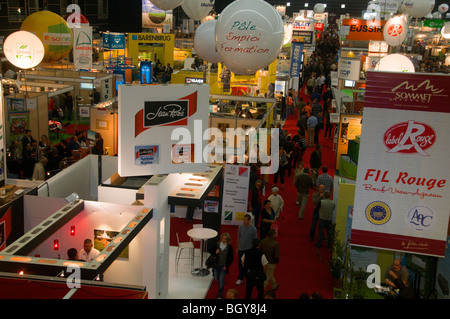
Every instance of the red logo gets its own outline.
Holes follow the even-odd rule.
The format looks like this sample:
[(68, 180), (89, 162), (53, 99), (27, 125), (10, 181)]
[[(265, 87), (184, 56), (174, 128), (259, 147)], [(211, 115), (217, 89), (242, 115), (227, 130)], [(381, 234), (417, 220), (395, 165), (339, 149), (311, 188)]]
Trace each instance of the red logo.
[(428, 156), (425, 150), (431, 147), (434, 143), (436, 139), (436, 134), (432, 127), (426, 124), (417, 122), (410, 120), (411, 121), (399, 123), (389, 128), (384, 135), (384, 143), (388, 149), (388, 153), (401, 153), (410, 154), (417, 153), (423, 156)]
[(394, 37), (399, 35), (402, 34), (403, 30), (403, 28), (401, 24), (392, 24), (388, 27), (387, 32), (387, 34)]

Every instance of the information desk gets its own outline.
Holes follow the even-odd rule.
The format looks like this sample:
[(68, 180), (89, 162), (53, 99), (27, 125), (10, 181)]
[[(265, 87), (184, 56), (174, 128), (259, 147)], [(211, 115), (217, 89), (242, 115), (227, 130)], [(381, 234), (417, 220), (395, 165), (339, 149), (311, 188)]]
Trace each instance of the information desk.
[(201, 242), (201, 253), (200, 268), (197, 268), (192, 271), (192, 275), (201, 277), (205, 276), (209, 274), (209, 270), (205, 268), (204, 267), (204, 255), (206, 248), (206, 240), (216, 237), (218, 234), (218, 232), (212, 229), (208, 228), (192, 228), (187, 232), (188, 236), (195, 240), (200, 240)]

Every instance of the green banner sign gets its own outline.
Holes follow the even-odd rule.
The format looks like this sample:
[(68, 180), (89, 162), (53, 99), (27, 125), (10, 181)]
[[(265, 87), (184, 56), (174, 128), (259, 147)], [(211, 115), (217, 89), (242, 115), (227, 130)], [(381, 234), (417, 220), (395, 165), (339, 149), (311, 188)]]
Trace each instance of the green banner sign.
[(425, 27), (438, 28), (442, 28), (444, 25), (444, 20), (434, 19), (424, 20), (424, 25)]

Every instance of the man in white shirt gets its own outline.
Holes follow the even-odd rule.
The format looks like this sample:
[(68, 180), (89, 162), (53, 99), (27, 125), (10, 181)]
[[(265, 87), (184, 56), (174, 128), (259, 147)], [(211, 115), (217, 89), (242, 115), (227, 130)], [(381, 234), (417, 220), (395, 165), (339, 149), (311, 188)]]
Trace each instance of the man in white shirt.
[(89, 262), (90, 261), (94, 259), (95, 259), (95, 257), (99, 255), (100, 252), (97, 249), (93, 248), (93, 245), (91, 240), (89, 239), (85, 239), (84, 244), (84, 248), (79, 251), (79, 259), (82, 260)]
[(284, 201), (282, 197), (279, 194), (279, 190), (277, 187), (273, 187), (272, 189), (272, 193), (268, 198), (269, 201), (270, 199), (271, 205), (275, 213), (276, 218), (278, 218), (280, 213), (282, 210), (284, 205)]

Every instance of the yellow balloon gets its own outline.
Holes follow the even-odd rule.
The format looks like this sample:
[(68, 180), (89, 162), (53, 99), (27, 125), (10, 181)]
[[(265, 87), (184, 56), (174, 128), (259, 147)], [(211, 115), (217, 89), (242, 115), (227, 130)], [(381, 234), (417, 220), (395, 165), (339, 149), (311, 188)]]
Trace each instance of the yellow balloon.
[(44, 55), (43, 62), (50, 63), (59, 61), (68, 55), (72, 49), (72, 40), (73, 36), (72, 31), (64, 18), (50, 11), (40, 11), (35, 13), (34, 13), (27, 17), (22, 24), (21, 30), (34, 33), (43, 43), (45, 51)]

